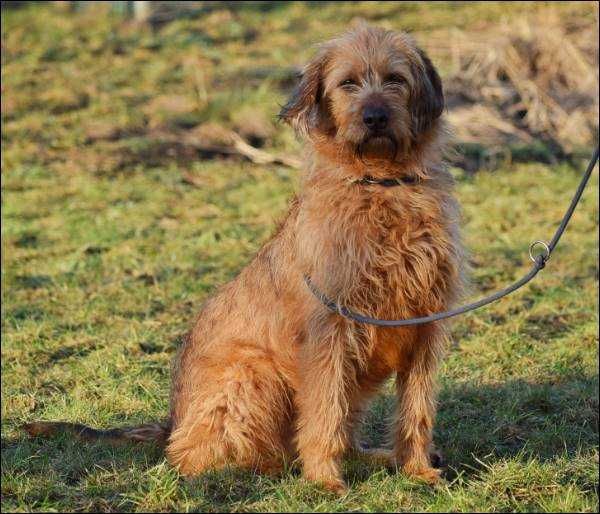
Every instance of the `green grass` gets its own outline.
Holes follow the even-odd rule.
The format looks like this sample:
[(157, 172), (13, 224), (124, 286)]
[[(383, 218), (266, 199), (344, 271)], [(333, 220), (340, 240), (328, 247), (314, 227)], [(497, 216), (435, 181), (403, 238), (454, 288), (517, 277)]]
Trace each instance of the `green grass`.
[[(519, 10), (549, 8), (520, 3), (513, 12), (497, 4), (325, 4), (276, 3), (259, 10), (246, 6), (238, 12), (213, 11), (201, 19), (180, 20), (156, 32), (121, 26), (118, 19), (92, 13), (70, 17), (37, 7), (3, 13), (2, 40), (2, 511), (179, 511), (598, 511), (598, 466), (598, 177), (596, 171), (570, 226), (547, 267), (529, 287), (485, 309), (457, 318), (453, 344), (440, 373), (440, 402), (435, 437), (448, 462), (447, 482), (435, 489), (359, 461), (345, 463), (351, 492), (340, 499), (302, 481), (296, 466), (277, 480), (231, 469), (186, 482), (167, 466), (161, 451), (150, 446), (109, 447), (102, 444), (80, 444), (66, 438), (29, 441), (17, 428), (23, 421), (62, 419), (106, 427), (163, 418), (167, 412), (171, 360), (181, 337), (205, 298), (239, 271), (271, 233), (298, 184), (298, 173), (287, 168), (224, 160), (188, 159), (168, 148), (155, 151), (150, 134), (155, 126), (169, 131), (207, 120), (234, 127), (259, 118), (268, 150), (299, 152), (291, 131), (273, 120), (290, 84), (283, 70), (306, 59), (312, 43), (343, 28), (356, 16), (425, 33), (454, 25), (464, 26), (499, 15), (519, 17)], [(464, 232), (473, 267), (472, 296), (481, 296), (519, 277), (528, 269), (527, 248), (532, 240), (549, 238), (564, 212), (585, 163), (574, 165), (520, 164), (470, 176), (455, 169), (464, 216)], [(375, 403), (363, 430), (372, 444), (381, 442), (392, 401), (390, 386)], [(162, 109), (153, 99), (161, 95), (177, 99), (183, 107)], [(589, 15), (590, 6), (561, 5), (561, 9)], [(97, 137), (98, 122), (119, 135)], [(182, 180), (187, 173), (196, 176), (196, 187)], [(270, 70), (265, 77), (256, 73), (261, 65)]]

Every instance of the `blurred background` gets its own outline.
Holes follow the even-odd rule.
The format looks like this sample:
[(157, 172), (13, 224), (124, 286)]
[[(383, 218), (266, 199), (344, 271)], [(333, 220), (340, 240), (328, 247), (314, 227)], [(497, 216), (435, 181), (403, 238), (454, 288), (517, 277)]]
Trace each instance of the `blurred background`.
[[(560, 220), (598, 139), (598, 2), (132, 2), (2, 2), (2, 511), (339, 511), (598, 511), (598, 175), (595, 171), (575, 215), (546, 269), (528, 287), (486, 308), (455, 318), (452, 345), (440, 373), (440, 405), (434, 437), (448, 464), (449, 485), (432, 490), (366, 463), (347, 462), (345, 472), (353, 490), (345, 499), (331, 498), (289, 473), (276, 479), (231, 471), (211, 474), (194, 483), (182, 482), (157, 448), (77, 444), (69, 439), (28, 440), (17, 427), (33, 420), (64, 420), (107, 428), (165, 418), (167, 414), (171, 359), (204, 300), (245, 265), (273, 232), (297, 189), (303, 151), (292, 130), (275, 119), (302, 66), (313, 54), (317, 43), (346, 30), (361, 18), (385, 28), (410, 31), (431, 57), (443, 79), (453, 136), (451, 166), (463, 212), (463, 231), (472, 271), (471, 298), (480, 297), (506, 286), (530, 269), (526, 251), (531, 241), (550, 237)], [(375, 403), (364, 425), (364, 441), (381, 445), (394, 401), (394, 385), (389, 383)]]
[[(84, 168), (93, 173), (118, 173), (138, 165), (163, 164), (215, 157), (254, 158), (251, 149), (244, 148), (237, 136), (253, 147), (293, 156), (300, 152), (289, 130), (277, 125), (275, 116), (302, 65), (313, 53), (315, 44), (347, 29), (359, 17), (387, 28), (411, 31), (439, 68), (445, 84), (449, 120), (454, 128), (458, 154), (454, 163), (467, 171), (496, 167), (509, 160), (555, 162), (590, 147), (598, 128), (598, 5), (594, 2), (545, 3), (541, 2), (495, 3), (443, 2), (437, 6), (416, 2), (136, 2), (4, 2), (3, 41), (2, 110), (6, 159), (15, 159), (13, 145), (17, 139), (45, 165)], [(255, 154), (254, 159), (269, 159), (269, 155)]]

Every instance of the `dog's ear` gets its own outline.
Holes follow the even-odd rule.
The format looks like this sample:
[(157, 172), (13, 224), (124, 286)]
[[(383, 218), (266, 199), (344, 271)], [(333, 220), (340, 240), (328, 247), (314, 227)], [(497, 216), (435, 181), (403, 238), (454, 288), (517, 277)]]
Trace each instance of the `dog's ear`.
[(326, 50), (322, 49), (305, 67), (300, 75), (298, 83), (287, 102), (281, 109), (279, 115), (279, 119), (293, 126), (299, 133), (306, 134), (319, 123), (321, 104), (323, 93), (323, 70), (326, 60)]
[(441, 79), (437, 71), (428, 56), (421, 49), (416, 49), (424, 67), (419, 66), (415, 75), (415, 85), (412, 100), (411, 98), (412, 107), (413, 133), (415, 137), (429, 129), (435, 120), (441, 116), (444, 108), (444, 98)]

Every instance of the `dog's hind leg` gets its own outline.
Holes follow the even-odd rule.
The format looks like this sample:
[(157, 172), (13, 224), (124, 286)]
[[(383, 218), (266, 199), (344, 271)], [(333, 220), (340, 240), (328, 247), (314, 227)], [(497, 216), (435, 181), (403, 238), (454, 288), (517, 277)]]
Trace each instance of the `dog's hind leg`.
[(209, 469), (218, 469), (228, 465), (253, 469), (267, 473), (276, 473), (282, 469), (286, 458), (286, 450), (283, 437), (289, 422), (290, 408), (286, 387), (263, 350), (246, 345), (241, 352), (238, 346), (234, 355), (221, 356), (218, 364), (204, 366), (201, 383), (193, 384), (194, 391), (181, 419), (175, 421), (166, 451), (168, 460), (184, 475), (193, 476)]

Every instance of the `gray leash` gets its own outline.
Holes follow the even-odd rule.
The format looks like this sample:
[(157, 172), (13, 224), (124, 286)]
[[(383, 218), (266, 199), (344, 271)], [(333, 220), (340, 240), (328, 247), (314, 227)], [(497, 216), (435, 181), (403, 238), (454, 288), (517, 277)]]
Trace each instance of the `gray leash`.
[[(456, 316), (481, 307), (508, 295), (531, 281), (545, 265), (565, 230), (588, 182), (594, 167), (598, 159), (599, 151), (598, 146), (592, 157), (570, 204), (563, 218), (550, 243), (538, 240), (533, 242), (529, 248), (529, 257), (534, 263), (530, 271), (519, 280), (504, 289), (477, 301), (451, 310), (432, 314), (428, 316), (398, 320), (387, 320), (377, 319), (356, 313), (349, 309), (338, 304), (326, 296), (314, 285), (309, 276), (304, 277), (306, 284), (317, 299), (332, 311), (357, 322), (381, 326), (393, 327), (415, 325), (436, 321)], [(542, 253), (534, 255), (534, 251), (537, 246), (544, 248)]]

